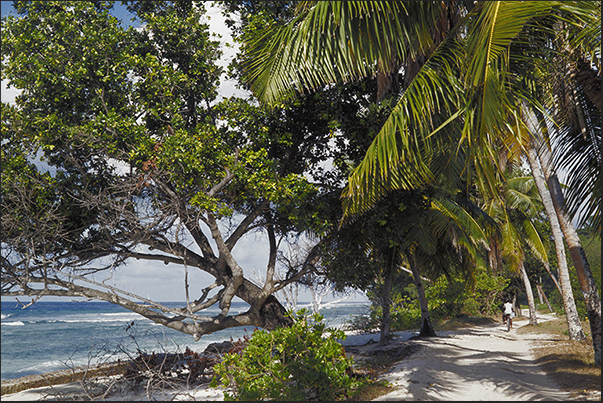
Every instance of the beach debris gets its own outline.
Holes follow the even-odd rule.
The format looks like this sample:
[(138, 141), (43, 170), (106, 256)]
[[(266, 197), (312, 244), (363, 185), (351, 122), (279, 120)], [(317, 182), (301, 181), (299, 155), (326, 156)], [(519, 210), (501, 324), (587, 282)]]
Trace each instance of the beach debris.
[(213, 367), (220, 362), (224, 354), (241, 352), (247, 345), (249, 338), (246, 334), (242, 339), (221, 342), (209, 344), (203, 352), (196, 352), (187, 347), (184, 352), (168, 353), (147, 353), (140, 351), (137, 357), (131, 360), (124, 374), (124, 379), (132, 381), (137, 386), (142, 383), (147, 384), (151, 380), (167, 382), (185, 382), (189, 385), (209, 384), (214, 374)]

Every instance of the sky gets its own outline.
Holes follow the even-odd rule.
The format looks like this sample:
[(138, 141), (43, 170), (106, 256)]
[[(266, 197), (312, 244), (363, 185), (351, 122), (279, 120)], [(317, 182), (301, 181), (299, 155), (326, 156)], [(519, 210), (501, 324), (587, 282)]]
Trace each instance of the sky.
[[(94, 278), (95, 281), (105, 281), (109, 284), (134, 293), (142, 297), (158, 301), (184, 301), (186, 297), (184, 283), (184, 276), (185, 268), (171, 264), (166, 265), (161, 262), (144, 262), (134, 260), (125, 265), (106, 273), (106, 278), (97, 274)], [(255, 233), (247, 236), (239, 241), (233, 250), (233, 254), (239, 263), (244, 267), (248, 279), (257, 283), (255, 274), (264, 272), (267, 263), (268, 249), (266, 237), (259, 233)], [(236, 46), (233, 42), (229, 31), (224, 22), (224, 18), (218, 8), (207, 2), (207, 14), (210, 31), (221, 36), (220, 41), (223, 46), (223, 57), (220, 65), (226, 67), (236, 52)], [(199, 270), (189, 270), (188, 279), (189, 284), (202, 288), (214, 282), (214, 277)], [(235, 95), (243, 97), (247, 94), (240, 89), (236, 89), (233, 82), (223, 79), (219, 91), (222, 96), (227, 97)], [(116, 1), (112, 14), (129, 26), (131, 17), (123, 5)], [(2, 79), (1, 98), (3, 102), (13, 103), (18, 90), (11, 88), (7, 88), (7, 82)], [(12, 7), (12, 1), (1, 1), (1, 13), (2, 17), (10, 13), (16, 15)], [(308, 290), (300, 289), (298, 298), (299, 302), (312, 302), (312, 296)], [(367, 301), (366, 296), (362, 293), (353, 293), (346, 297), (350, 301)], [(338, 300), (344, 296), (328, 294), (323, 297), (322, 303)], [(64, 301), (59, 297), (43, 297), (43, 301)], [(2, 301), (15, 299), (2, 297)], [(276, 295), (283, 302), (283, 295)], [(191, 298), (196, 296), (191, 290)], [(27, 298), (19, 298), (27, 302)]]

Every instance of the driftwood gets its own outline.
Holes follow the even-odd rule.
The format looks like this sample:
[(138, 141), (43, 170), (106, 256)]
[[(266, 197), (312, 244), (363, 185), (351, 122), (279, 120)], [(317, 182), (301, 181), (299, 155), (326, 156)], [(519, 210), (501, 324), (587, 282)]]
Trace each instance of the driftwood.
[(140, 382), (151, 372), (157, 372), (172, 379), (185, 378), (189, 380), (193, 378), (198, 383), (209, 383), (213, 375), (213, 366), (220, 361), (223, 354), (241, 351), (248, 344), (248, 337), (233, 342), (233, 340), (209, 344), (202, 353), (194, 352), (187, 347), (184, 353), (140, 353), (136, 358), (129, 360), (119, 360), (115, 362), (61, 370), (39, 375), (31, 375), (9, 380), (1, 381), (1, 395), (11, 394), (30, 389), (77, 382), (85, 382), (95, 378), (123, 375), (125, 379), (134, 380), (136, 384)]
[(41, 387), (50, 386), (81, 381), (94, 377), (105, 377), (124, 374), (128, 364), (127, 362), (117, 362), (113, 363), (103, 364), (91, 367), (79, 367), (65, 370), (61, 370), (39, 375), (31, 375), (9, 380), (3, 380), (1, 383), (1, 395), (16, 393), (24, 390)]

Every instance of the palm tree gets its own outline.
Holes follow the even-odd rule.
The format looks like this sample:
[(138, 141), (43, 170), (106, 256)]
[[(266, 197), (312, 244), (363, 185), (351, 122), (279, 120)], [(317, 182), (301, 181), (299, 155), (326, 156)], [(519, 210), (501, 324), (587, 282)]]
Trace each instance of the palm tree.
[(559, 51), (553, 52), (543, 62), (543, 68), (548, 73), (543, 85), (546, 96), (544, 103), (550, 111), (555, 125), (549, 125), (554, 132), (552, 136), (554, 164), (563, 168), (567, 173), (565, 196), (568, 215), (577, 220), (578, 228), (589, 222), (596, 231), (601, 232), (600, 208), (601, 204), (601, 91), (600, 60), (601, 38), (601, 2), (576, 3), (569, 2), (563, 11), (568, 14), (564, 20), (556, 22), (551, 39)]
[[(463, 198), (453, 197), (445, 197), (441, 194), (430, 200), (429, 205), (424, 211), (406, 216), (405, 225), (406, 236), (403, 241), (402, 253), (408, 263), (413, 275), (413, 281), (417, 289), (421, 311), (421, 323), (420, 336), (436, 336), (432, 324), (421, 276), (426, 275), (431, 278), (436, 278), (443, 274), (448, 274), (452, 269), (460, 270), (469, 281), (472, 277), (475, 268), (480, 265), (485, 265), (481, 257), (484, 250), (488, 250), (488, 228), (489, 218), (477, 207)], [(451, 262), (455, 262), (450, 269)]]
[[(252, 45), (251, 62), (247, 65), (254, 93), (264, 102), (272, 102), (293, 95), (295, 91), (313, 90), (337, 81), (351, 80), (376, 74), (384, 81), (401, 68), (405, 84), (400, 99), (361, 163), (350, 178), (347, 192), (346, 213), (351, 214), (368, 209), (378, 198), (390, 189), (412, 187), (431, 179), (431, 173), (421, 157), (425, 150), (437, 145), (438, 136), (449, 130), (460, 130), (459, 149), (465, 144), (470, 152), (465, 169), (473, 172), (483, 193), (496, 198), (497, 172), (501, 172), (493, 146), (494, 139), (502, 139), (516, 155), (527, 140), (522, 130), (511, 130), (509, 121), (523, 122), (518, 116), (521, 97), (527, 97), (521, 78), (514, 75), (510, 67), (519, 55), (512, 52), (514, 41), (522, 31), (539, 29), (533, 22), (542, 17), (555, 18), (560, 15), (557, 11), (593, 10), (587, 2), (575, 2), (570, 7), (562, 2), (497, 2), (465, 2), (466, 8), (451, 2), (321, 2), (303, 5), (297, 17), (287, 25), (262, 37)], [(600, 302), (597, 290), (590, 283), (581, 281), (583, 293), (587, 299), (596, 362), (600, 364)], [(580, 245), (564, 231), (576, 269), (584, 279), (589, 277), (590, 269)], [(433, 121), (434, 116), (447, 117)]]
[(475, 204), (468, 202), (461, 194), (447, 193), (440, 187), (394, 192), (383, 198), (368, 212), (348, 221), (325, 237), (324, 246), (330, 251), (325, 254), (325, 264), (331, 280), (366, 284), (371, 281), (369, 272), (382, 279), (381, 303), (382, 307), (381, 344), (387, 344), (389, 330), (390, 294), (397, 268), (403, 264), (408, 264), (417, 290), (421, 313), (420, 336), (435, 336), (422, 280), (423, 274), (430, 278), (436, 278), (443, 274), (450, 276), (451, 272), (463, 273), (468, 280), (478, 265), (484, 265), (481, 257), (487, 248), (488, 238), (486, 229), (488, 217)]
[[(563, 234), (551, 195), (546, 186), (546, 183), (538, 155), (538, 148), (533, 141), (532, 146), (526, 147), (525, 151), (526, 157), (530, 166), (534, 181), (542, 202), (550, 224), (553, 236), (558, 265), (559, 285), (565, 311), (570, 339), (575, 340), (584, 340), (585, 336), (577, 313), (570, 281), (570, 277), (565, 252), (565, 247), (563, 241)], [(527, 114), (526, 119), (529, 123), (533, 123), (532, 115), (526, 105), (523, 110)], [(534, 124), (531, 128), (535, 131), (538, 126)]]
[[(504, 204), (497, 199), (488, 200), (483, 208), (487, 213), (496, 218), (503, 230), (503, 236), (499, 238), (500, 247), (491, 248), (495, 251), (499, 251), (513, 271), (519, 272), (524, 283), (528, 299), (530, 314), (530, 324), (536, 325), (535, 307), (532, 290), (524, 265), (524, 250), (530, 249), (535, 257), (541, 261), (555, 282), (557, 281), (548, 267), (548, 249), (543, 241), (532, 220), (542, 211), (538, 182), (532, 176), (521, 176), (512, 171), (502, 188)], [(561, 282), (559, 289), (563, 299), (571, 340), (584, 340), (585, 338), (579, 319), (574, 301), (566, 263), (563, 244), (561, 239), (561, 248), (556, 247), (559, 267), (558, 271)], [(556, 216), (551, 217), (556, 220)]]

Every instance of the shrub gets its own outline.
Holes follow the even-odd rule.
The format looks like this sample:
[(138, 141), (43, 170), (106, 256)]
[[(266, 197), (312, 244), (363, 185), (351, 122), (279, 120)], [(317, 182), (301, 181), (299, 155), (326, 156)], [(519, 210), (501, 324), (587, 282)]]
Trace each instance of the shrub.
[(345, 356), (344, 347), (337, 341), (346, 337), (342, 330), (327, 327), (322, 323), (323, 317), (319, 314), (314, 314), (309, 318), (307, 310), (303, 309), (296, 314), (289, 312), (295, 323), (290, 327), (276, 329), (270, 332), (263, 330), (255, 330), (247, 346), (240, 354), (226, 354), (221, 362), (214, 367), (215, 375), (211, 386), (217, 386), (218, 380), (233, 393), (225, 393), (225, 400), (262, 400), (266, 399), (285, 400), (334, 400), (352, 396), (361, 384), (354, 377), (351, 369), (352, 361)]
[[(503, 292), (510, 280), (493, 274), (483, 268), (478, 268), (474, 274), (473, 287), (470, 287), (462, 277), (454, 278), (449, 282), (445, 276), (441, 276), (434, 283), (424, 283), (431, 319), (436, 320), (449, 317), (459, 317), (463, 315), (478, 316), (482, 315), (489, 316), (498, 314), (500, 310), (499, 306), (503, 299)], [(390, 330), (395, 331), (421, 328), (421, 312), (418, 298), (412, 292), (414, 285), (402, 290), (394, 288), (391, 297), (392, 303), (391, 307)], [(350, 328), (368, 331), (381, 326), (382, 310), (378, 300), (374, 299), (367, 315), (351, 321)]]
[(503, 296), (505, 288), (509, 284), (510, 279), (490, 273), (484, 269), (480, 269), (475, 274), (475, 283), (473, 291), (467, 290), (465, 294), (467, 298), (465, 301), (464, 311), (469, 314), (474, 315), (496, 315), (500, 313), (500, 306), (503, 302)]

